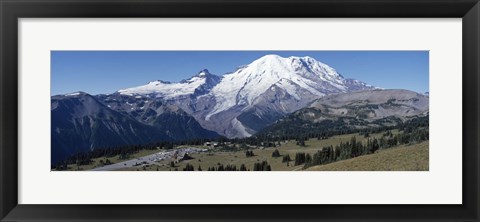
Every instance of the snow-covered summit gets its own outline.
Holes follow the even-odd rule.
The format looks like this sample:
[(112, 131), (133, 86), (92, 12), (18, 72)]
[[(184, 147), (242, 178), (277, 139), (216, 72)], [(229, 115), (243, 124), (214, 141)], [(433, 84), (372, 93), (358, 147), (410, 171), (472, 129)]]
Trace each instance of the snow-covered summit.
[(124, 95), (153, 95), (158, 97), (173, 98), (180, 96), (196, 94), (201, 95), (208, 94), (215, 97), (219, 102), (211, 114), (213, 115), (237, 104), (252, 104), (256, 98), (267, 90), (274, 86), (285, 90), (295, 98), (300, 99), (302, 95), (298, 95), (298, 88), (301, 88), (316, 96), (322, 96), (326, 94), (343, 92), (373, 88), (373, 87), (357, 80), (346, 79), (333, 68), (309, 56), (301, 57), (293, 56), (285, 58), (277, 55), (266, 55), (249, 64), (241, 67), (234, 72), (227, 74), (222, 77), (211, 74), (207, 69), (203, 69), (197, 74), (188, 79), (175, 83), (168, 82), (160, 80), (150, 82), (146, 85), (120, 90), (117, 92)]
[(220, 77), (213, 74), (212, 74), (207, 70), (209, 69), (203, 69), (197, 74), (188, 79), (181, 80), (180, 83), (186, 83), (195, 82), (199, 80), (210, 78), (216, 78)]
[(200, 77), (204, 77), (208, 75), (213, 75), (207, 70), (209, 69), (204, 69), (198, 73), (197, 76)]
[(338, 73), (331, 67), (310, 57), (299, 57), (293, 56), (285, 58), (277, 55), (266, 55), (240, 68), (232, 73), (224, 75), (222, 81), (212, 89), (211, 93), (217, 102), (212, 111), (207, 115), (207, 119), (214, 114), (227, 110), (237, 105), (254, 105), (256, 100), (264, 93), (268, 90), (273, 90), (278, 88), (286, 92), (297, 100), (301, 100), (304, 96), (305, 90), (311, 95), (318, 97), (333, 93), (349, 92), (350, 91), (374, 88), (358, 80), (348, 80)]
[(204, 69), (197, 74), (188, 79), (183, 80), (179, 82), (175, 83), (159, 80), (153, 81), (148, 83), (148, 84), (136, 87), (119, 90), (118, 93), (131, 96), (136, 95), (153, 95), (157, 97), (171, 98), (175, 98), (175, 97), (193, 94), (200, 89), (207, 88), (212, 88), (211, 84), (215, 84), (219, 81), (220, 77), (212, 74), (206, 69)]
[[(246, 65), (241, 66), (236, 71), (219, 76), (212, 74), (206, 69), (200, 70), (197, 74), (178, 82), (154, 81), (144, 85), (117, 91), (113, 96), (127, 97), (126, 107), (137, 112), (146, 112), (139, 116), (149, 116), (151, 112), (145, 105), (145, 100), (157, 104), (169, 103), (177, 106), (196, 119), (202, 127), (230, 138), (249, 136), (283, 116), (306, 106), (311, 102), (326, 95), (363, 90), (375, 89), (376, 88), (356, 79), (346, 79), (333, 68), (311, 57), (300, 57), (296, 56), (286, 57), (275, 55), (266, 55)], [(136, 101), (141, 105), (133, 106)]]

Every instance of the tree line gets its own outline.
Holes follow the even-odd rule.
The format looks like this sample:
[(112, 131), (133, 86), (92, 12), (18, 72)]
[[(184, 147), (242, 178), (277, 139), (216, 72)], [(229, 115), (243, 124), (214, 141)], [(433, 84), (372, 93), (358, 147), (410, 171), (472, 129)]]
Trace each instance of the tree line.
[(409, 145), (419, 143), (429, 139), (429, 132), (428, 128), (418, 128), (416, 129), (410, 128), (410, 130), (394, 135), (389, 130), (379, 138), (368, 138), (365, 145), (361, 141), (357, 141), (356, 137), (352, 137), (350, 141), (342, 142), (334, 147), (332, 146), (327, 146), (318, 151), (311, 156), (300, 152), (295, 155), (295, 165), (299, 165), (304, 164), (304, 168), (306, 168), (317, 165), (321, 165), (365, 155), (372, 154), (381, 149), (387, 149), (395, 146), (409, 144)]
[[(239, 168), (235, 165), (234, 164), (230, 165), (231, 164), (224, 165), (219, 163), (217, 166), (208, 167), (206, 171), (250, 171), (246, 166), (245, 164), (241, 164)], [(260, 162), (254, 163), (252, 170), (255, 171), (271, 171), (271, 168), (270, 163), (269, 165), (267, 161), (264, 161)], [(184, 166), (183, 171), (195, 171), (194, 166), (190, 164), (187, 163), (185, 167)], [(202, 171), (202, 169), (199, 164), (197, 171)]]

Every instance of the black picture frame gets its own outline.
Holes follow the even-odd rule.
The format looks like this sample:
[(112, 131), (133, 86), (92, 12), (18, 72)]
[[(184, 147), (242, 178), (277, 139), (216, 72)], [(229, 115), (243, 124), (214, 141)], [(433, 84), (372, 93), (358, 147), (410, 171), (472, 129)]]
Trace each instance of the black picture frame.
[[(103, 0), (0, 0), (1, 55), (0, 64), (1, 69), (0, 80), (0, 213), (1, 221), (181, 221), (375, 221), (478, 221), (480, 213), (479, 208), (479, 130), (479, 99), (480, 5), (477, 0), (299, 0), (137, 0), (119, 0), (115, 1)], [(320, 17), (421, 18), (438, 18), (451, 17), (462, 18), (463, 63), (462, 68), (463, 120), (463, 204), (458, 205), (259, 205), (30, 205), (18, 204), (18, 121), (18, 18), (74, 18), (78, 17), (93, 18), (168, 17), (201, 17), (224, 18), (230, 17), (287, 18), (301, 17), (306, 18)]]

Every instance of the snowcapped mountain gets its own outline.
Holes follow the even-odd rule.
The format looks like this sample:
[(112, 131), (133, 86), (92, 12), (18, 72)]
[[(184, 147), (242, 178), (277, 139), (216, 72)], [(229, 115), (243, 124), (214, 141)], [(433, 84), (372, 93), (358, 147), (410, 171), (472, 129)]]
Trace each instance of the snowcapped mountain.
[(247, 65), (242, 66), (235, 71), (224, 75), (222, 77), (211, 74), (206, 69), (191, 78), (174, 83), (157, 80), (142, 86), (120, 90), (116, 94), (138, 98), (148, 97), (161, 99), (177, 106), (196, 119), (204, 128), (228, 137), (245, 137), (251, 135), (285, 115), (302, 108), (315, 99), (329, 94), (342, 93), (376, 88), (358, 80), (344, 78), (331, 67), (310, 57), (290, 57), (286, 58), (275, 55), (266, 55)]
[[(208, 121), (211, 116), (239, 105), (252, 106), (259, 102), (259, 98), (266, 92), (270, 91), (280, 90), (284, 91), (296, 100), (304, 100), (313, 97), (320, 97), (328, 94), (368, 89), (373, 87), (357, 80), (352, 80), (346, 79), (335, 71), (333, 68), (310, 57), (292, 57), (284, 58), (277, 55), (266, 55), (243, 67), (230, 74), (225, 75), (221, 82), (212, 89), (211, 93), (217, 102), (214, 108), (206, 117)], [(285, 111), (291, 111), (289, 108), (285, 107)]]
[(152, 81), (146, 85), (120, 90), (117, 92), (123, 95), (135, 96), (142, 95), (151, 95), (164, 98), (169, 99), (177, 97), (195, 94), (199, 95), (200, 94), (205, 93), (214, 86), (220, 81), (221, 77), (212, 74), (206, 69), (205, 69), (189, 79), (183, 80), (177, 83), (173, 83), (160, 80)]
[(195, 101), (192, 107), (200, 108), (191, 112), (206, 129), (215, 131), (230, 138), (250, 136), (285, 115), (302, 108), (315, 99), (326, 95), (361, 90), (375, 89), (376, 88), (358, 80), (346, 79), (333, 68), (310, 57), (290, 57), (286, 58), (275, 55), (266, 55), (242, 67), (231, 73), (224, 75), (220, 82), (207, 94), (203, 95)]

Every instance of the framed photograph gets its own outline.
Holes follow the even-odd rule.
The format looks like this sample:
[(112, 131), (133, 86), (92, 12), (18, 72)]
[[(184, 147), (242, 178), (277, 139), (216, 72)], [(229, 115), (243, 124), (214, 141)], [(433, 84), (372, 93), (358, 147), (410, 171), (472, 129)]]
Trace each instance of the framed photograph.
[(62, 0), (12, 1), (1, 1), (0, 150), (0, 215), (1, 221), (146, 221), (213, 221), (362, 221), (369, 220), (402, 221), (478, 221), (479, 209), (478, 95), (480, 6), (477, 0), (354, 1), (332, 0), (295, 1), (286, 0), (260, 1), (129, 1)]

